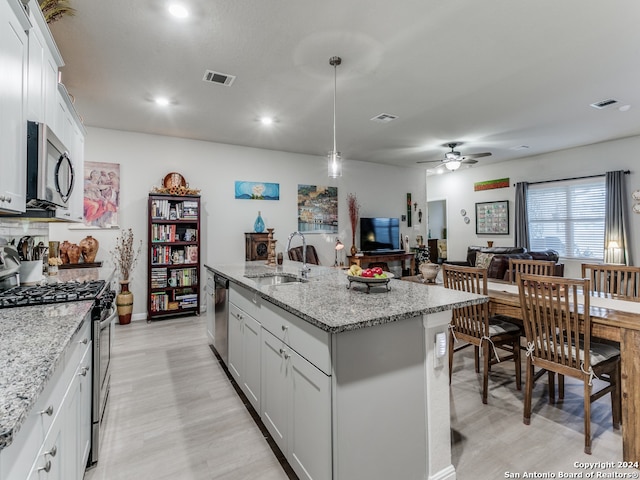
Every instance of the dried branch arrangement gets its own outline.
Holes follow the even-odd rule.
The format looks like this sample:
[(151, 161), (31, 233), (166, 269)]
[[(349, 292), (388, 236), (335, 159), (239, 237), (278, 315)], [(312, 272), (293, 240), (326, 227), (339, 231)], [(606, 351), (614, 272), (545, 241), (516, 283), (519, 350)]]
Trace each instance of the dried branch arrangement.
[(347, 197), (349, 217), (352, 230), (352, 243), (355, 244), (355, 234), (358, 220), (359, 216), (359, 212), (360, 206), (354, 193), (349, 193)]
[(129, 277), (135, 265), (140, 253), (142, 245), (142, 241), (141, 239), (137, 249), (134, 249), (134, 237), (131, 227), (129, 229), (123, 232), (122, 236), (116, 238), (116, 244), (113, 250), (110, 252), (113, 258), (122, 280), (129, 280)]
[(69, 0), (40, 0), (39, 5), (47, 23), (52, 23), (60, 19), (65, 15), (75, 15), (75, 10), (69, 4)]

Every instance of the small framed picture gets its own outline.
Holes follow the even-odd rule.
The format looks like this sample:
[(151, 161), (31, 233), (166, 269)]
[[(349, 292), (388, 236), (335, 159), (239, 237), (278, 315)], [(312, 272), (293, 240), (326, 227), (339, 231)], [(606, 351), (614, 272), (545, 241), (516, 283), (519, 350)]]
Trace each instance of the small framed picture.
[(476, 203), (476, 234), (509, 235), (509, 201), (496, 201), (494, 202), (488, 202)]

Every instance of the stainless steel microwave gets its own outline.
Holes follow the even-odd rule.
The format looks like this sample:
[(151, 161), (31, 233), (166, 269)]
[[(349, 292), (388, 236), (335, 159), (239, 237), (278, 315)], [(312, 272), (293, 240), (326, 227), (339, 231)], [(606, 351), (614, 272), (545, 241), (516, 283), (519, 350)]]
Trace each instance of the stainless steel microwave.
[(74, 185), (75, 172), (68, 151), (60, 140), (46, 124), (28, 121), (27, 130), (27, 192), (26, 199), (28, 207), (48, 208), (67, 207)]

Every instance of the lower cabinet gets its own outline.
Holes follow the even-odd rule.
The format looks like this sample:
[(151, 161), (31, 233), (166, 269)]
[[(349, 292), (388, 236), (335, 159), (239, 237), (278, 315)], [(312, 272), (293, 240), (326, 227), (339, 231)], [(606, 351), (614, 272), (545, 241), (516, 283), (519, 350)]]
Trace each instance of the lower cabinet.
[(87, 317), (84, 325), (71, 341), (60, 367), (52, 376), (49, 384), (37, 402), (11, 445), (2, 450), (2, 459), (0, 473), (0, 480), (82, 480), (88, 458), (91, 439), (91, 409), (92, 349), (90, 321)]
[(297, 475), (302, 479), (332, 479), (331, 444), (331, 378), (318, 369), (281, 340), (263, 329), (261, 353), (262, 367), (262, 400), (261, 419)]
[(229, 362), (228, 367), (231, 374), (249, 400), (256, 411), (260, 412), (260, 350), (261, 326), (259, 322), (234, 304), (230, 302), (229, 309), (228, 340), (229, 344)]

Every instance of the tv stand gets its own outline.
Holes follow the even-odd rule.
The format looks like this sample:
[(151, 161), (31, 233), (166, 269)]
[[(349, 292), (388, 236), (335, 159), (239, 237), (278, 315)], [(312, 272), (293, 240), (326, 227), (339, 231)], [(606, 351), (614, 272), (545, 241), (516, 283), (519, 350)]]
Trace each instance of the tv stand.
[(350, 265), (356, 264), (361, 267), (368, 264), (377, 262), (400, 261), (403, 269), (404, 270), (405, 263), (408, 259), (410, 263), (410, 276), (415, 274), (415, 253), (387, 253), (379, 254), (373, 253), (371, 254), (365, 254), (361, 256), (346, 256)]

